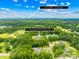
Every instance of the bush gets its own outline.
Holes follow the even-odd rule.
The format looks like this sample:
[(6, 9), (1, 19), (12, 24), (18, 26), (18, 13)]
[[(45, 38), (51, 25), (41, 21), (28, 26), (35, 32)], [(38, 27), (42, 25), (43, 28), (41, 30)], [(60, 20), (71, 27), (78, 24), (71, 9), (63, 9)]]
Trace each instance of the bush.
[(65, 55), (66, 56), (68, 56), (73, 57), (71, 56), (76, 57), (78, 56), (78, 52), (75, 48), (71, 47), (67, 47), (69, 48), (65, 48), (64, 56)]
[(65, 46), (66, 45), (61, 42), (55, 42), (53, 46), (52, 50), (54, 54), (54, 57), (58, 57), (62, 55), (63, 55), (65, 47)]
[(51, 52), (53, 51), (49, 51), (51, 50), (47, 48), (49, 47), (43, 47), (41, 51), (37, 53), (35, 53), (37, 54), (33, 56), (36, 58), (33, 59), (54, 59), (54, 54)]
[(53, 34), (53, 35), (48, 37), (48, 38), (50, 42), (59, 40), (59, 36), (55, 34)]
[(41, 38), (40, 40), (36, 40), (32, 43), (32, 47), (39, 47), (44, 46), (48, 46), (49, 40), (45, 37)]
[(32, 57), (33, 52), (31, 48), (31, 45), (27, 44), (29, 45), (19, 45), (11, 54), (10, 58), (13, 59), (33, 59), (33, 55)]
[(44, 51), (41, 51), (40, 55), (39, 53), (39, 58), (37, 59), (54, 59), (54, 57), (52, 53)]

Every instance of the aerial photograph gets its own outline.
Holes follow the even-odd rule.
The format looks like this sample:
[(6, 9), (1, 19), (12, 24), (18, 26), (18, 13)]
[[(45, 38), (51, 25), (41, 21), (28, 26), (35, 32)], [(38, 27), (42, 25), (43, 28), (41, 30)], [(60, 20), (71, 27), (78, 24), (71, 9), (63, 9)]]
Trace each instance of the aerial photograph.
[(0, 59), (79, 59), (79, 0), (0, 0)]

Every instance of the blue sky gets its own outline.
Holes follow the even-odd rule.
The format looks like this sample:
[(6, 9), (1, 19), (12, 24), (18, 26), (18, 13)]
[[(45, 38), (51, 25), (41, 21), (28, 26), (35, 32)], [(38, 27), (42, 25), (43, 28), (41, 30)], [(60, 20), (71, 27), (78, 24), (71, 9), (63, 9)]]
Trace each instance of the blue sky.
[[(0, 0), (0, 18), (79, 18), (79, 0)], [(57, 6), (61, 5), (62, 7), (62, 5), (69, 6), (69, 9), (63, 10), (49, 9), (51, 10), (48, 9), (44, 10), (40, 10), (39, 7), (42, 6), (48, 6), (46, 5), (52, 6), (56, 5)]]

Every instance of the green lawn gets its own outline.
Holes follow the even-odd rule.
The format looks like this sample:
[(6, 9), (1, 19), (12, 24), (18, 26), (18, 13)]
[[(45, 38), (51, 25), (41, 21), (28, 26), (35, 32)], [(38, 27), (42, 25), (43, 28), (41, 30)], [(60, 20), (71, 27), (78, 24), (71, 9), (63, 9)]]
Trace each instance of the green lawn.
[(0, 59), (10, 59), (9, 56), (0, 56)]

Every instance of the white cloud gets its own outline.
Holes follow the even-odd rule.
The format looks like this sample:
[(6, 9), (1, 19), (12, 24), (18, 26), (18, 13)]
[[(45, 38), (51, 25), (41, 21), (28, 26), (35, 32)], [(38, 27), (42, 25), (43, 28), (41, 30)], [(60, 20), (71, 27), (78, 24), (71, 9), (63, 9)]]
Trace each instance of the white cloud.
[(10, 11), (10, 9), (8, 8), (0, 8), (0, 10)]
[(65, 5), (64, 2), (61, 2), (60, 5)]
[(79, 10), (75, 10), (77, 11), (73, 11), (72, 13), (79, 14)]
[(40, 11), (33, 14), (32, 14), (30, 18), (79, 18), (79, 14), (72, 13), (74, 12), (72, 11), (61, 11), (61, 12), (57, 10), (51, 10), (47, 9), (47, 10)]
[(72, 12), (60, 12), (58, 13), (64, 15), (68, 14), (72, 14)]
[(55, 4), (47, 4), (47, 6), (58, 6)]
[(40, 3), (43, 4), (47, 2), (47, 0), (41, 0)]
[(37, 9), (37, 10), (41, 10), (39, 6)]
[(24, 2), (27, 2), (27, 0), (24, 0)]
[(6, 12), (8, 11), (0, 11), (0, 18), (26, 18), (31, 14), (33, 13), (31, 12), (26, 11), (22, 12), (12, 11)]
[(60, 3), (56, 3), (56, 5), (58, 4)]
[(56, 2), (58, 0), (53, 0)]
[(6, 11), (0, 11), (0, 14), (3, 15), (7, 13)]
[(14, 2), (18, 2), (18, 0), (13, 0)]
[(32, 6), (33, 9), (35, 6)]
[(61, 1), (60, 5), (67, 5), (68, 6), (72, 4), (69, 2), (64, 2), (66, 3), (62, 2)]
[(68, 6), (72, 4), (70, 2), (66, 2), (66, 6), (67, 4)]
[[(15, 11), (11, 10), (12, 11), (7, 11), (3, 10), (5, 11), (0, 11), (0, 18), (79, 18), (79, 13), (72, 13), (77, 11), (62, 11), (56, 10), (52, 10), (46, 9), (48, 10), (40, 11), (41, 10), (35, 11), (21, 11), (23, 12), (19, 11), (21, 12), (17, 11), (19, 12)], [(78, 9), (77, 12), (79, 12)], [(3, 7), (2, 9), (4, 9)]]
[(22, 4), (14, 4), (17, 6), (22, 6)]
[(34, 0), (37, 1), (39, 0)]
[(26, 5), (25, 7), (28, 8), (30, 6)]
[(55, 9), (46, 9), (47, 12), (51, 12), (55, 13), (59, 12)]

